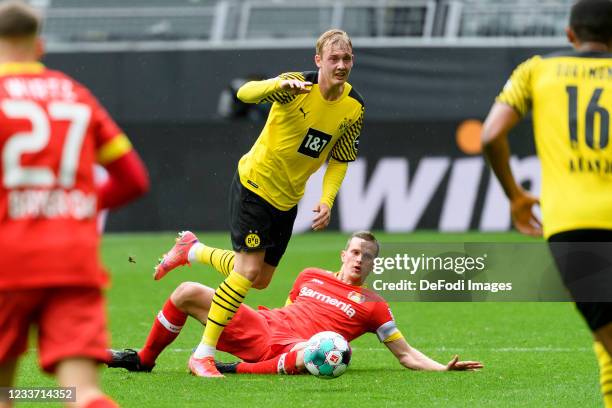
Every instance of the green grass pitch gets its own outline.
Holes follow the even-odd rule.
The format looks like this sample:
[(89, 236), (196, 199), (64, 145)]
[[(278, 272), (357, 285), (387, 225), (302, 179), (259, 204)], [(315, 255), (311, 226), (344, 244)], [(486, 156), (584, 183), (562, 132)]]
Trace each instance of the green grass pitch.
[[(122, 370), (104, 369), (101, 375), (104, 389), (124, 407), (194, 407), (199, 406), (279, 407), (320, 406), (480, 407), (601, 407), (598, 385), (598, 371), (588, 330), (571, 303), (391, 303), (398, 324), (409, 343), (444, 364), (455, 352), (462, 358), (482, 361), (486, 368), (479, 372), (416, 372), (404, 369), (373, 335), (366, 335), (352, 343), (354, 350), (352, 363), (345, 375), (330, 382), (309, 376), (231, 376), (218, 380), (204, 380), (188, 375), (186, 365), (190, 351), (200, 340), (202, 329), (198, 322), (190, 319), (179, 337), (160, 357), (152, 373), (132, 373)], [(207, 266), (196, 265), (173, 272), (157, 283), (152, 278), (152, 267), (156, 260), (173, 242), (174, 234), (108, 234), (103, 241), (103, 259), (113, 277), (113, 284), (108, 293), (108, 308), (113, 347), (141, 347), (156, 314), (173, 289), (181, 282), (187, 280), (198, 281), (214, 287), (221, 281), (219, 275)], [(314, 266), (335, 270), (339, 267), (339, 250), (345, 243), (346, 235), (337, 233), (311, 233), (294, 237), (270, 287), (263, 291), (251, 291), (246, 302), (251, 305), (281, 306), (295, 277), (303, 267)], [(378, 234), (380, 242), (501, 241), (525, 240), (517, 234), (458, 234), (416, 233), (403, 235)], [(51, 386), (53, 381), (38, 371), (35, 353), (32, 348), (18, 369), (18, 386)], [(226, 233), (202, 233), (199, 237), (211, 246), (229, 247), (229, 239)], [(42, 406), (32, 403), (19, 406)]]

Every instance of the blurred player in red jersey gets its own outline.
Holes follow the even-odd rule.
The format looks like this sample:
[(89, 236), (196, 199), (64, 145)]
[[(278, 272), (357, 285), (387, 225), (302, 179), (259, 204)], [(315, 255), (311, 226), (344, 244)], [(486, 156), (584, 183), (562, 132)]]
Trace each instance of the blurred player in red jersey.
[[(97, 363), (108, 359), (105, 309), (102, 291), (108, 280), (98, 257), (99, 235), (95, 226), (98, 210), (119, 207), (148, 191), (148, 176), (144, 166), (125, 135), (86, 88), (61, 72), (49, 70), (38, 61), (42, 55), (43, 45), (39, 36), (41, 21), (36, 11), (21, 2), (11, 1), (0, 4), (0, 247), (2, 251), (0, 258), (0, 386), (13, 386), (18, 357), (26, 351), (29, 327), (37, 326), (40, 364), (44, 371), (55, 374), (60, 385), (76, 387), (77, 407), (111, 407), (117, 405), (98, 388)], [(108, 179), (96, 188), (93, 166), (97, 163), (103, 165), (108, 172)]]
[[(372, 268), (379, 249), (378, 243), (372, 234), (364, 231), (353, 234), (341, 254), (342, 266), (339, 272), (335, 273), (316, 268), (307, 268), (300, 273), (294, 283), (284, 307), (270, 310), (261, 307), (256, 311), (243, 303), (220, 337), (218, 349), (232, 354), (242, 359), (241, 363), (216, 363), (220, 372), (255, 373), (263, 374), (278, 373), (295, 374), (304, 371), (303, 350), (306, 341), (316, 333), (329, 330), (339, 333), (350, 341), (366, 333), (374, 333), (393, 354), (404, 367), (417, 370), (443, 371), (452, 370), (472, 370), (482, 368), (482, 363), (474, 361), (459, 361), (455, 355), (447, 365), (436, 362), (408, 344), (397, 327), (388, 305), (380, 296), (362, 286)], [(151, 371), (157, 357), (178, 335), (188, 316), (193, 317), (205, 325), (214, 294), (214, 290), (198, 283), (184, 281), (172, 294), (158, 315), (144, 347), (138, 352), (130, 349), (112, 352), (113, 357), (109, 366), (126, 368), (131, 371)]]

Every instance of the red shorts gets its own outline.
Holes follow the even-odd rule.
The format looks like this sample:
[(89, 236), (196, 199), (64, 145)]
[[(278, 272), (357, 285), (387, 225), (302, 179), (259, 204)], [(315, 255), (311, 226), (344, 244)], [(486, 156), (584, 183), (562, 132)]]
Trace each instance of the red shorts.
[(294, 346), (297, 341), (286, 344), (278, 344), (273, 342), (271, 334), (272, 330), (268, 321), (263, 314), (258, 312), (243, 303), (231, 321), (223, 331), (217, 345), (217, 349), (231, 354), (238, 357), (246, 362), (254, 362), (265, 361), (290, 350)]
[(106, 327), (105, 301), (101, 289), (88, 287), (57, 287), (47, 288), (8, 290), (0, 291), (0, 354), (0, 364), (15, 359), (25, 352), (27, 348), (29, 329), (31, 325), (36, 325), (38, 329), (39, 362), (44, 371), (52, 373), (57, 363), (69, 357), (88, 357), (103, 362), (108, 360), (108, 338)]

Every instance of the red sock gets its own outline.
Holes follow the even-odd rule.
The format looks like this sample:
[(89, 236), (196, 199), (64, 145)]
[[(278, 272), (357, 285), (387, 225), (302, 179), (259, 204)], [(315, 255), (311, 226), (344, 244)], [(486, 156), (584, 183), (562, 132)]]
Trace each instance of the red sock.
[(99, 397), (94, 399), (90, 401), (85, 406), (85, 408), (119, 408), (119, 405), (113, 401), (110, 397), (106, 396), (101, 396)]
[(247, 363), (243, 362), (238, 364), (235, 371), (240, 374), (244, 373), (255, 374), (287, 374), (291, 375), (295, 374), (299, 374), (299, 370), (296, 367), (297, 351), (290, 351), (292, 352), (284, 353), (271, 359), (254, 363)]
[(187, 318), (187, 314), (181, 311), (172, 303), (171, 299), (168, 299), (164, 305), (163, 309), (158, 313), (144, 346), (138, 353), (142, 365), (150, 367), (154, 365), (156, 359), (166, 346), (167, 346), (177, 337)]

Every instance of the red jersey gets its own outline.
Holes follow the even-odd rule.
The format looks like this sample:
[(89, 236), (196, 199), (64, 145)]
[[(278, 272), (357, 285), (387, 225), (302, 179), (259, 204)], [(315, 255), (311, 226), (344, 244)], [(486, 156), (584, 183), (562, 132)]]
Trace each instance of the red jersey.
[(94, 179), (94, 165), (102, 147), (115, 138), (125, 136), (87, 88), (60, 72), (47, 69), (41, 63), (11, 63), (0, 65), (0, 148), (1, 156), (0, 177), (0, 289), (75, 285), (100, 287), (108, 281), (98, 257), (99, 236), (96, 230), (97, 197)]
[(298, 276), (289, 295), (290, 299), (293, 303), (282, 308), (259, 311), (267, 318), (272, 334), (272, 342), (276, 344), (289, 344), (308, 339), (315, 334), (322, 331), (333, 331), (339, 333), (349, 342), (367, 332), (375, 333), (382, 342), (398, 331), (388, 305), (380, 296), (365, 288), (344, 283), (330, 272), (314, 268), (308, 268), (301, 272)]

